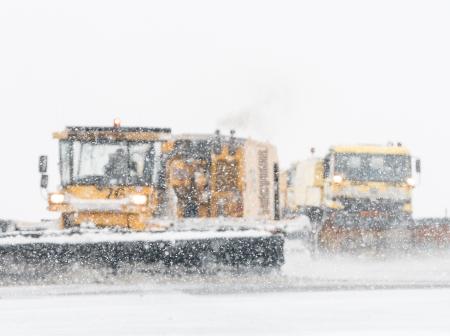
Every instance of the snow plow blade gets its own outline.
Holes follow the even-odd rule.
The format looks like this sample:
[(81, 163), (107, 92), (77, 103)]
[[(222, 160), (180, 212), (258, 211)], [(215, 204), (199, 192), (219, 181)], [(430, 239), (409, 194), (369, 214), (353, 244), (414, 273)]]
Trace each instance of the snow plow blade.
[(0, 275), (26, 272), (30, 269), (34, 272), (42, 271), (47, 273), (60, 272), (75, 265), (79, 267), (95, 268), (104, 267), (115, 269), (119, 268), (123, 265), (146, 265), (157, 264), (168, 267), (177, 266), (192, 268), (201, 268), (211, 264), (215, 264), (236, 267), (252, 267), (275, 268), (280, 266), (285, 262), (283, 253), (284, 241), (283, 236), (261, 231), (250, 230), (246, 231), (186, 232), (160, 232), (156, 233), (144, 232), (115, 232), (111, 230), (90, 230), (84, 233), (78, 229), (59, 232), (39, 232), (11, 234), (3, 234), (0, 238)]
[(414, 245), (415, 243), (416, 248), (423, 249), (438, 248), (438, 249), (442, 248), (446, 249), (446, 248), (450, 247), (450, 219), (446, 217), (442, 218), (425, 218), (417, 219), (411, 229)]

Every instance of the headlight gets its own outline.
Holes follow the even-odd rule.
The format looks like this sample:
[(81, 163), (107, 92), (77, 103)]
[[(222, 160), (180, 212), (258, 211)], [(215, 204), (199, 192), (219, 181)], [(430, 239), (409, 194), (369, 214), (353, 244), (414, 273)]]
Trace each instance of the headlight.
[(343, 179), (343, 177), (339, 175), (335, 175), (334, 177), (333, 175), (333, 182), (338, 184), (342, 183)]
[(60, 193), (54, 193), (50, 195), (50, 202), (54, 204), (62, 204), (64, 202), (65, 198), (64, 194)]
[(147, 196), (145, 195), (132, 195), (130, 198), (131, 203), (135, 204), (136, 205), (143, 205), (147, 203)]
[(415, 180), (412, 178), (408, 178), (406, 181), (409, 186), (414, 187), (415, 185)]
[(408, 212), (412, 212), (412, 207), (411, 203), (405, 203), (402, 208), (402, 210)]

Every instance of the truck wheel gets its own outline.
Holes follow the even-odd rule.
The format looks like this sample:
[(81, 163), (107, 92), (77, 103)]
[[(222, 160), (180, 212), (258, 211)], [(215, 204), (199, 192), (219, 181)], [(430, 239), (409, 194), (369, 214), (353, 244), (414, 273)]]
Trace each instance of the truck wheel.
[(14, 222), (9, 220), (0, 220), (0, 232), (5, 232), (12, 231), (16, 230), (16, 227)]
[(70, 228), (75, 226), (75, 222), (74, 213), (63, 213), (62, 216), (62, 223), (64, 228)]

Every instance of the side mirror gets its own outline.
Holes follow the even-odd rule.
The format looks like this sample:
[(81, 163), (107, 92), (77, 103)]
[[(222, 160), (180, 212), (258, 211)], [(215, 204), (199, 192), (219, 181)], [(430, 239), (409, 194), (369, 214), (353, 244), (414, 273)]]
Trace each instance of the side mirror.
[(237, 147), (235, 135), (235, 130), (231, 130), (230, 133), (230, 138), (228, 150), (230, 156), (231, 154), (232, 156), (236, 155)]
[(421, 160), (419, 159), (417, 159), (415, 163), (415, 168), (417, 173), (420, 174), (421, 172)]
[(48, 180), (49, 182), (48, 175), (44, 174), (42, 175), (41, 176), (40, 187), (43, 189), (47, 189), (48, 185)]
[(323, 177), (326, 178), (329, 176), (330, 172), (330, 163), (329, 159), (325, 159), (323, 162)]
[(47, 172), (48, 162), (48, 157), (45, 155), (41, 155), (43, 156), (39, 156), (39, 173), (43, 174)]
[(219, 130), (216, 130), (212, 145), (213, 153), (216, 155), (220, 155), (222, 151), (222, 145), (221, 141), (220, 132)]

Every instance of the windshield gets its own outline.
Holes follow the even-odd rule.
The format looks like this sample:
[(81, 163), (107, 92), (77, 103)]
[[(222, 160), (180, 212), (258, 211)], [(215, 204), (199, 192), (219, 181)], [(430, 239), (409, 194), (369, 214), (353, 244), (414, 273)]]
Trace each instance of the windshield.
[(71, 184), (92, 185), (148, 185), (152, 184), (156, 181), (159, 168), (160, 156), (160, 142), (94, 142), (72, 141), (61, 141), (60, 150), (61, 179), (63, 185)]
[(335, 174), (341, 175), (346, 179), (356, 181), (368, 181), (391, 182), (404, 182), (407, 178), (411, 177), (411, 160), (409, 156), (405, 155), (362, 154), (356, 154), (344, 153), (335, 155)]

